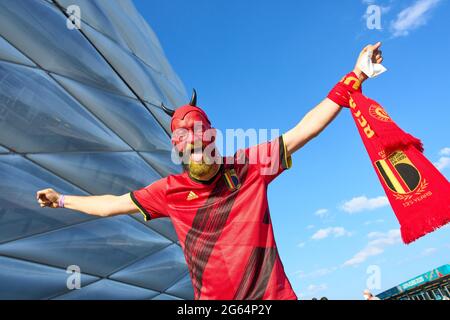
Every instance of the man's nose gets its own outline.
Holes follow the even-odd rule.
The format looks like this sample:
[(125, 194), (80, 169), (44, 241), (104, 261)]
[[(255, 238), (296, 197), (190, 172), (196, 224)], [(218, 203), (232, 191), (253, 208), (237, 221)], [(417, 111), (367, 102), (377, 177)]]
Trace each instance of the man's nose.
[(195, 137), (194, 133), (191, 131), (188, 132), (187, 143), (192, 144), (194, 144), (195, 140), (196, 140)]
[(203, 144), (203, 136), (202, 132), (198, 132), (194, 133), (195, 132), (189, 132), (188, 141), (195, 146), (195, 145), (199, 144), (199, 145)]

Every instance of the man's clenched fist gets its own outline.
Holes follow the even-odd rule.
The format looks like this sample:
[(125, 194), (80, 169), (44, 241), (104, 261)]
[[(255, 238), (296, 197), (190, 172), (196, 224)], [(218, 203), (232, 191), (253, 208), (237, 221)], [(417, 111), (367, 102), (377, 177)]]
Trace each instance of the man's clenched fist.
[(366, 75), (361, 71), (359, 67), (361, 60), (366, 52), (371, 52), (372, 54), (372, 63), (376, 63), (379, 64), (383, 62), (383, 60), (382, 51), (380, 50), (381, 44), (382, 46), (381, 42), (377, 42), (376, 44), (372, 45), (367, 45), (360, 53), (353, 71), (358, 77), (361, 82), (367, 79), (367, 75)]
[(36, 193), (36, 198), (38, 201), (41, 207), (59, 208), (58, 203), (58, 202), (60, 195), (59, 193), (50, 188), (51, 189), (45, 189), (41, 190)]

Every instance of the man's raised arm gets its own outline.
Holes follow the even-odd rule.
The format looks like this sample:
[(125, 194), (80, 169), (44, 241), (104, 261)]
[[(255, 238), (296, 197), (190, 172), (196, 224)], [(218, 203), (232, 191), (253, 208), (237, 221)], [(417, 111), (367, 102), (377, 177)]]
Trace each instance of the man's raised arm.
[(134, 213), (139, 211), (135, 204), (132, 201), (128, 193), (120, 196), (110, 195), (88, 196), (62, 195), (51, 188), (40, 190), (36, 193), (36, 197), (41, 207), (59, 208), (62, 207), (62, 197), (64, 197), (63, 206), (65, 208), (71, 209), (95, 216), (107, 217), (116, 215)]
[[(342, 88), (339, 88), (326, 98), (314, 108), (307, 113), (303, 118), (295, 127), (284, 134), (283, 139), (286, 146), (287, 155), (289, 156), (302, 147), (308, 142), (315, 137), (335, 118), (342, 108), (342, 106), (347, 106), (344, 102), (339, 103), (342, 97), (341, 94), (345, 97), (345, 93), (338, 90), (342, 89), (345, 90), (345, 89), (342, 83)], [(360, 60), (367, 51), (373, 51), (372, 62), (377, 63), (381, 63), (383, 60), (380, 48), (381, 44), (379, 41), (376, 45), (367, 45), (361, 52), (352, 74), (347, 75), (347, 79), (351, 79), (356, 76), (355, 80), (359, 81), (359, 87), (354, 89), (359, 89), (361, 83), (367, 79), (367, 77), (358, 67)]]

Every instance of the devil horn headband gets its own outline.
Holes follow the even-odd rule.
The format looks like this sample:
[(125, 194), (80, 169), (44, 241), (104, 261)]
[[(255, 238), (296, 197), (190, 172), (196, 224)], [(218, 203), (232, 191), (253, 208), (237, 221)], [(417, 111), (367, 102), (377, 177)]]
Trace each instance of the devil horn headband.
[[(161, 103), (161, 107), (165, 113), (172, 117), (175, 112), (175, 110), (170, 109), (165, 106), (164, 103)], [(191, 99), (189, 105), (192, 106), (196, 106), (197, 102), (197, 94), (195, 89), (193, 89), (193, 91)]]

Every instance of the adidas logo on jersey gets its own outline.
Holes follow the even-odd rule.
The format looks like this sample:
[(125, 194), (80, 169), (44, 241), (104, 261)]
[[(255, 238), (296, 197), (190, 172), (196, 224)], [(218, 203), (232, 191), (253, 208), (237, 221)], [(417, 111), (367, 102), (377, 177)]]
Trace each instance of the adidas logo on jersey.
[(190, 191), (187, 197), (187, 199), (188, 201), (198, 198), (198, 195), (196, 194), (192, 191)]

